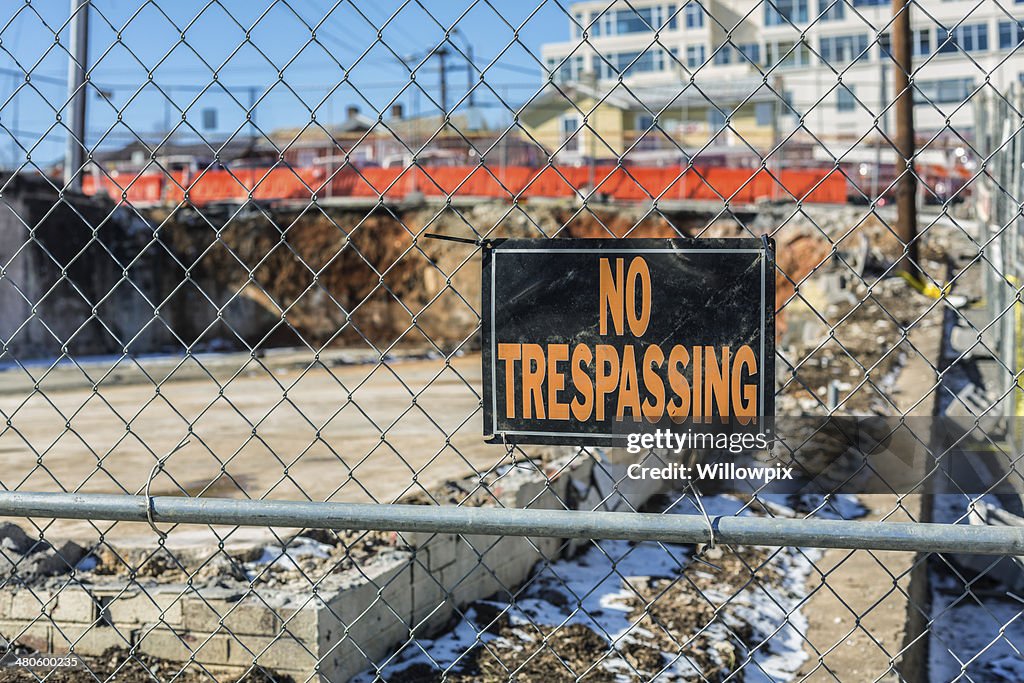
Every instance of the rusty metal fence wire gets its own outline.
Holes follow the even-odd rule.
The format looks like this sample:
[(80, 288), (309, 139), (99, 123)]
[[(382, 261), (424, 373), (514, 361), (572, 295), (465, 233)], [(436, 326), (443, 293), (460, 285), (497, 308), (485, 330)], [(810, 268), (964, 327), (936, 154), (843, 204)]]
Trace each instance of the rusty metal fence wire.
[[(0, 527), (0, 680), (77, 681), (499, 681), (1014, 681), (1024, 679), (1020, 440), (1024, 121), (1021, 5), (1008, 0), (891, 3), (862, 0), (381, 3), (308, 0), (70, 3), (25, 1), (0, 8), (0, 203), (0, 513), (12, 520)], [(486, 445), (481, 438), (479, 239), (650, 236), (770, 236), (777, 245), (777, 411), (779, 415), (889, 417), (902, 432), (895, 448), (924, 452), (940, 472), (968, 440), (936, 441), (933, 417), (954, 418), (998, 465), (990, 488), (965, 492), (953, 470), (935, 486), (800, 495), (715, 493), (627, 480), (625, 463), (603, 449)], [(916, 130), (913, 159), (900, 158), (895, 102), (911, 94)], [(894, 204), (906, 178), (916, 180), (917, 236), (901, 233)], [(895, 46), (907, 39), (914, 58), (906, 91), (897, 91)], [(811, 438), (788, 453), (809, 458), (831, 446)]]

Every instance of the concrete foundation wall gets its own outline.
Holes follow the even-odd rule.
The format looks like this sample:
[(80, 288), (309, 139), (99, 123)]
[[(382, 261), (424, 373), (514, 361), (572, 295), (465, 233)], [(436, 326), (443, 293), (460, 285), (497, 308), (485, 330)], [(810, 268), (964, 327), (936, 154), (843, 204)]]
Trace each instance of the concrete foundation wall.
[[(318, 674), (322, 680), (343, 681), (385, 662), (391, 652), (413, 638), (427, 638), (447, 628), (469, 603), (498, 594), (505, 598), (529, 577), (538, 561), (557, 558), (572, 545), (555, 538), (529, 538), (437, 534), (403, 534), (404, 547), (383, 552), (353, 569), (285, 587), (258, 587), (242, 590), (112, 581), (103, 585), (71, 584), (54, 589), (19, 587), (0, 590), (0, 633), (42, 652), (97, 656), (112, 648), (129, 649), (164, 660), (199, 663), (210, 670), (221, 669), (239, 673), (254, 665), (302, 680)], [(604, 477), (591, 475), (592, 462), (587, 460), (574, 467), (550, 468), (560, 472), (549, 480), (535, 473), (509, 478), (500, 495), (504, 505), (561, 510), (572, 486), (580, 509), (639, 506), (657, 491), (658, 485), (610, 497), (596, 482)], [(607, 465), (611, 479), (621, 476), (620, 465)]]

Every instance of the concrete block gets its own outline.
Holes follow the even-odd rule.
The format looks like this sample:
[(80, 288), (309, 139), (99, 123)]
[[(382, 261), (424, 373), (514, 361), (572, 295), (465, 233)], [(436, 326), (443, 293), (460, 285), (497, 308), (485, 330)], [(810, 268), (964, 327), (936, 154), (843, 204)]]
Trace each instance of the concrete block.
[(253, 596), (239, 601), (231, 602), (220, 600), (204, 600), (197, 596), (188, 596), (180, 601), (183, 627), (189, 631), (213, 632), (222, 627), (228, 632), (240, 634), (251, 634), (273, 636), (278, 632), (280, 623), (275, 611)]
[(52, 617), (55, 621), (63, 623), (68, 622), (73, 622), (90, 624), (96, 620), (100, 610), (98, 602), (102, 596), (92, 594), (81, 586), (66, 586), (57, 595), (57, 603), (52, 612)]
[(219, 633), (212, 636), (201, 634), (163, 628), (148, 629), (152, 625), (144, 625), (138, 635), (137, 647), (139, 651), (152, 656), (178, 662), (186, 661), (192, 658), (199, 663), (215, 665), (226, 665), (228, 661), (230, 636)]
[(325, 655), (321, 663), (321, 675), (328, 681), (348, 681), (357, 674), (371, 667), (373, 663), (371, 656), (360, 651), (351, 640), (344, 640), (337, 644), (331, 649), (324, 651)]
[(52, 631), (52, 653), (57, 654), (72, 652), (85, 656), (99, 656), (112, 647), (128, 649), (132, 644), (133, 632), (128, 629), (120, 629), (106, 625), (56, 624)]
[(407, 557), (400, 562), (386, 566), (365, 568), (366, 578), (360, 577), (359, 581), (338, 591), (327, 602), (329, 609), (322, 615), (323, 619), (338, 621), (339, 618), (347, 624), (377, 620), (386, 618), (395, 619), (393, 612), (407, 617), (413, 611), (409, 588), (412, 582), (412, 566)]
[(451, 602), (455, 605), (462, 607), (472, 602), (506, 590), (495, 577), (480, 564), (476, 564), (468, 568), (464, 565), (450, 567), (442, 572), (442, 583), (448, 590)]
[(381, 630), (373, 631), (367, 623), (366, 628), (354, 628), (346, 633), (342, 630), (334, 630), (321, 641), (320, 649), (321, 663), (320, 673), (330, 681), (343, 681), (381, 661), (409, 638), (408, 629), (402, 624), (392, 623)]
[(48, 618), (56, 606), (56, 602), (53, 595), (42, 590), (30, 591), (25, 587), (14, 592), (11, 597), (11, 605), (7, 617), (16, 620), (33, 620), (41, 617)]
[(413, 599), (414, 607), (412, 617), (410, 621), (415, 637), (420, 638), (429, 637), (435, 635), (449, 623), (455, 606), (438, 584), (428, 577), (424, 577), (429, 584), (425, 584), (422, 578), (413, 586)]
[(315, 644), (301, 642), (288, 636), (270, 637), (237, 634), (237, 637), (231, 638), (228, 647), (229, 654), (228, 665), (246, 667), (255, 663), (270, 671), (283, 672), (301, 672), (303, 676), (314, 672), (320, 659)]
[(411, 638), (409, 625), (401, 622), (386, 620), (377, 624), (378, 628), (368, 628), (358, 631), (350, 631), (347, 639), (357, 646), (368, 657), (375, 661), (379, 661), (395, 650), (398, 646)]
[[(347, 633), (362, 645), (368, 643), (370, 638), (389, 631), (407, 631), (410, 627), (409, 620), (412, 610), (411, 601), (407, 591), (401, 596), (401, 600), (389, 599), (387, 604), (377, 601), (351, 619), (345, 619), (345, 624), (335, 621), (332, 625), (330, 612), (323, 614), (321, 621), (321, 635), (326, 639), (331, 638), (331, 631), (338, 633)], [(396, 606), (391, 604), (395, 602), (401, 602)], [(401, 612), (398, 608), (405, 608)]]
[(525, 553), (510, 558), (509, 561), (490, 567), (502, 585), (509, 590), (513, 590), (523, 583), (531, 574), (535, 565), (541, 558), (534, 553)]
[(446, 588), (441, 581), (440, 571), (429, 571), (419, 566), (413, 566), (413, 578), (410, 589), (413, 607), (411, 613), (411, 623), (417, 624), (430, 613), (435, 611), (438, 606), (446, 604), (447, 598)]
[(153, 588), (145, 591), (139, 590), (126, 591), (112, 595), (105, 608), (108, 620), (115, 624), (137, 624), (162, 622), (173, 626), (182, 625), (182, 602), (189, 596), (181, 594), (181, 590)]
[(277, 631), (286, 635), (290, 634), (295, 637), (306, 642), (315, 642), (319, 639), (321, 613), (326, 609), (323, 602), (318, 598), (303, 605), (278, 608), (277, 611), (279, 618), (277, 625)]
[(457, 536), (453, 534), (432, 534), (426, 539), (424, 545), (417, 545), (417, 559), (432, 570), (438, 570), (454, 562), (456, 558)]
[(438, 606), (437, 605), (435, 610), (424, 616), (420, 620), (414, 627), (414, 638), (430, 638), (436, 636), (446, 629), (451, 623), (454, 609), (449, 602)]
[(515, 501), (515, 506), (519, 508), (538, 509), (565, 509), (566, 491), (566, 483), (571, 480), (571, 476), (565, 475), (553, 481), (533, 481), (525, 483), (516, 490)]
[(22, 621), (5, 621), (0, 623), (0, 637), (6, 642), (16, 642), (39, 652), (51, 652), (51, 637), (52, 625), (47, 621), (39, 621), (28, 624)]
[(8, 588), (0, 590), (0, 620), (5, 619), (10, 617), (13, 599), (13, 595), (17, 592), (12, 588)]

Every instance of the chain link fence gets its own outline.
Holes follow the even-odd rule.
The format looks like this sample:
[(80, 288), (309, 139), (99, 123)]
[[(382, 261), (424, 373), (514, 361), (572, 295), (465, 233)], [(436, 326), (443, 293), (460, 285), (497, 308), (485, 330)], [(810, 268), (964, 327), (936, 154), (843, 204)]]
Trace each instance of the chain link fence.
[[(979, 224), (982, 243), (991, 249), (992, 267), (985, 282), (987, 315), (991, 321), (992, 352), (1008, 370), (1014, 386), (1019, 387), (1022, 368), (1020, 303), (1022, 231), (1018, 198), (1021, 193), (1022, 152), (1020, 146), (1022, 137), (1014, 125), (1021, 112), (1021, 94), (1019, 86), (997, 96), (987, 95), (978, 102), (979, 151), (989, 160), (991, 170), (983, 175), (979, 190)], [(1000, 414), (1011, 418), (1022, 414), (1019, 391), (1009, 388), (1000, 398)], [(1007, 434), (1019, 453), (1022, 444), (1022, 435), (1018, 426)]]
[[(6, 167), (0, 185), (0, 458), (0, 634), (4, 648), (0, 680), (329, 681), (1012, 681), (1024, 679), (1021, 474), (1021, 263), (1024, 35), (1016, 3), (840, 0), (386, 3), (297, 0), (124, 3), (78, 0), (68, 7), (28, 0), (0, 10), (0, 157)], [(776, 243), (775, 413), (816, 425), (799, 440), (776, 444), (772, 458), (801, 463), (850, 453), (820, 422), (845, 417), (881, 430), (884, 453), (925, 464), (901, 482), (877, 469), (874, 487), (852, 493), (847, 480), (819, 482), (813, 492), (780, 493), (766, 485), (722, 492), (655, 480), (633, 482), (615, 448), (488, 444), (482, 439), (481, 243), (498, 238), (758, 237)], [(920, 213), (909, 236), (894, 203), (909, 190)], [(912, 106), (916, 131), (902, 128), (897, 106)]]

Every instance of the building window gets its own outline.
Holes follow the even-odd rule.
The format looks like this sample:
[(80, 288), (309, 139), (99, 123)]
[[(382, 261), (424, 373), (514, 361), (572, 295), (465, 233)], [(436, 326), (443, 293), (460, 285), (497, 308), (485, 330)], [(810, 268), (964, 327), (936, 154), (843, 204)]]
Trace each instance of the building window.
[[(593, 71), (600, 78), (607, 79), (636, 74), (664, 71), (667, 63), (665, 51), (661, 48), (655, 47), (641, 53), (637, 51), (605, 54), (603, 59), (596, 54), (592, 59)], [(582, 71), (582, 60), (579, 67)]]
[(584, 59), (582, 55), (567, 57), (559, 57), (547, 58), (546, 62), (549, 75), (555, 82), (564, 83), (580, 80), (584, 66)]
[(573, 38), (578, 39), (582, 37), (582, 31), (586, 28), (584, 15), (581, 13), (575, 13), (573, 17), (572, 26), (572, 34)]
[(648, 131), (654, 127), (654, 116), (649, 114), (641, 114), (637, 116), (636, 130), (641, 131)]
[(959, 26), (950, 34), (946, 28), (937, 28), (937, 36), (938, 52), (943, 53), (956, 52), (958, 48), (965, 52), (988, 51), (988, 26), (982, 23)]
[(833, 21), (845, 19), (845, 0), (819, 0), (819, 12), (821, 20), (826, 21)]
[(757, 43), (745, 43), (738, 46), (739, 52), (751, 63), (755, 65), (760, 64), (760, 45)]
[(931, 52), (930, 31), (927, 29), (918, 29), (914, 31), (913, 40), (913, 56), (928, 56)]
[(755, 115), (756, 125), (762, 127), (773, 126), (775, 115), (775, 102), (759, 102), (755, 104)]
[(915, 91), (915, 104), (937, 104), (946, 103), (961, 104), (970, 97), (974, 89), (974, 81), (970, 78), (936, 80), (926, 81), (916, 81), (914, 85)]
[(1018, 21), (1007, 21), (999, 23), (999, 45), (1000, 49), (1013, 49), (1019, 46), (1024, 39), (1024, 22)]
[(798, 43), (793, 41), (779, 41), (766, 43), (767, 59), (768, 67), (791, 68), (808, 66), (810, 62), (810, 50), (806, 43), (802, 41)]
[(691, 0), (684, 8), (685, 22), (686, 29), (692, 29), (704, 27), (704, 8), (699, 4)]
[[(607, 36), (649, 32), (660, 30), (664, 26), (666, 18), (665, 6), (656, 5), (650, 7), (610, 10), (601, 14), (594, 27), (594, 34)], [(670, 5), (667, 9), (671, 15), (674, 11), (674, 5)], [(674, 20), (670, 20), (668, 28), (675, 28)]]
[(578, 152), (580, 140), (578, 135), (576, 135), (580, 128), (580, 117), (575, 114), (566, 114), (561, 117), (560, 124), (560, 141), (562, 144), (561, 151), (574, 152)]
[(692, 69), (699, 67), (705, 62), (706, 49), (704, 45), (691, 45), (686, 47), (686, 54), (687, 66)]
[(723, 43), (713, 56), (713, 63), (717, 65), (727, 65), (734, 62), (734, 49), (732, 45)]
[(868, 37), (866, 33), (857, 35), (835, 36), (824, 36), (820, 38), (819, 46), (822, 62), (828, 64), (847, 64), (857, 60), (867, 59)]
[(856, 107), (855, 87), (851, 86), (840, 86), (836, 92), (836, 105), (837, 111), (844, 112), (854, 111)]
[[(931, 51), (930, 32), (928, 29), (914, 29), (912, 37), (912, 48), (914, 56), (925, 56), (929, 55)], [(886, 32), (881, 34), (878, 39), (880, 58), (891, 58), (891, 39), (890, 34)]]
[(891, 0), (853, 0), (852, 4), (856, 7), (869, 6), (891, 6)]
[(718, 133), (726, 127), (726, 115), (713, 106), (708, 111), (707, 118), (709, 127), (712, 134)]
[(765, 24), (770, 26), (775, 25), (782, 25), (790, 23), (806, 23), (808, 19), (808, 0), (765, 0)]
[[(589, 30), (594, 37), (646, 33), (663, 30), (677, 30), (677, 4), (667, 4), (633, 9), (631, 8), (605, 11), (596, 18)], [(685, 20), (688, 27), (704, 26), (704, 10), (697, 2), (692, 1), (684, 7)]]

